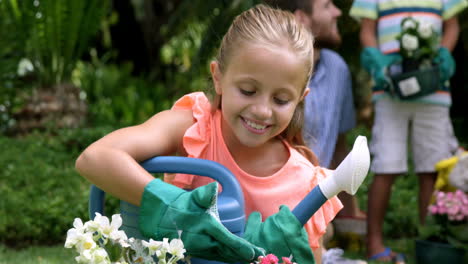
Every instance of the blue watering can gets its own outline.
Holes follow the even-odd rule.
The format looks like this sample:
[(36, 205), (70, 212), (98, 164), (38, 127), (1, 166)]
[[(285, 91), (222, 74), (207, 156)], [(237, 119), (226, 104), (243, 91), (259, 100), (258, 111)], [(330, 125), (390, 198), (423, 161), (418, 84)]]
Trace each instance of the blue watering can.
[[(242, 236), (245, 227), (246, 219), (244, 211), (244, 200), (242, 190), (234, 175), (224, 166), (216, 162), (202, 159), (170, 156), (161, 156), (152, 158), (141, 163), (142, 167), (151, 173), (183, 173), (210, 177), (220, 183), (223, 191), (218, 195), (217, 206), (221, 221), (226, 228), (235, 235)], [(365, 177), (369, 168), (370, 159), (367, 147), (367, 141), (365, 137), (360, 136), (356, 141), (352, 151), (335, 171), (333, 177), (329, 177), (318, 184), (292, 211), (301, 224), (305, 224), (310, 218), (327, 200), (344, 190), (351, 194), (355, 194)], [(135, 206), (124, 201), (121, 201), (120, 213), (123, 221), (122, 230), (130, 237), (148, 240), (139, 232), (138, 223), (139, 207)], [(96, 212), (104, 215), (105, 192), (92, 184), (90, 192), (89, 205), (89, 218), (94, 218)], [(190, 263), (197, 264), (224, 264), (221, 262), (192, 258)], [(351, 166), (357, 162), (360, 166), (355, 167)], [(354, 151), (358, 142), (358, 150)]]

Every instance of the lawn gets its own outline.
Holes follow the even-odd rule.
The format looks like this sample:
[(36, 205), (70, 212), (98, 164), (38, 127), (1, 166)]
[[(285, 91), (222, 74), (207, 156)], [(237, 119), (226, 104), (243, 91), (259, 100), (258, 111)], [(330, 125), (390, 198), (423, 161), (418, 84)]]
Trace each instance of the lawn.
[[(37, 246), (25, 248), (26, 249), (16, 250), (10, 249), (0, 244), (0, 264), (19, 264), (17, 263), (26, 264), (71, 264), (76, 263), (74, 260), (75, 254), (74, 250), (64, 248), (62, 245), (50, 246), (49, 247), (43, 246)], [(415, 264), (414, 255), (414, 239), (399, 239), (397, 240), (389, 240), (388, 245), (396, 251), (404, 253), (407, 256), (408, 260), (407, 264)], [(346, 257), (358, 259), (365, 259), (365, 252), (357, 252), (349, 251), (345, 253)], [(379, 264), (379, 262), (369, 262), (369, 264)]]
[(77, 263), (74, 261), (75, 253), (73, 250), (64, 248), (63, 245), (51, 246), (48, 247), (44, 246), (34, 246), (19, 250), (10, 249), (0, 244), (0, 264), (19, 264), (17, 263), (26, 264), (68, 264)]

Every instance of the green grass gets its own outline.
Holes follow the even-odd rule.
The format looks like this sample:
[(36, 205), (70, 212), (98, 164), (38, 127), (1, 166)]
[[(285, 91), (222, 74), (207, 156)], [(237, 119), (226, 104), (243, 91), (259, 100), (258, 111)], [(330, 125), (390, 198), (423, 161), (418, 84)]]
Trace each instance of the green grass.
[[(0, 264), (16, 264), (20, 263), (23, 264), (72, 264), (77, 263), (73, 260), (76, 255), (74, 250), (65, 248), (61, 245), (53, 246), (34, 246), (19, 250), (7, 248), (0, 244)], [(414, 255), (414, 239), (399, 239), (397, 240), (388, 240), (388, 245), (394, 250), (405, 254), (408, 260), (407, 264), (415, 264)], [(346, 251), (345, 256), (349, 258), (365, 260), (365, 252), (361, 251), (360, 252)], [(368, 264), (381, 264), (381, 262), (372, 261)]]
[(75, 263), (74, 258), (76, 255), (74, 250), (64, 248), (63, 245), (51, 246), (34, 246), (26, 248), (20, 250), (12, 249), (6, 247), (0, 244), (0, 264), (19, 264), (17, 263), (26, 264), (70, 264)]

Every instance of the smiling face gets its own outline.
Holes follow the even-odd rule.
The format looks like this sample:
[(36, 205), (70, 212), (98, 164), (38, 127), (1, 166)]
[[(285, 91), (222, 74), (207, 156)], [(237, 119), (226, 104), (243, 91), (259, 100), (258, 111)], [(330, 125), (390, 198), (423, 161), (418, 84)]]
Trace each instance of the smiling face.
[(224, 73), (220, 71), (218, 63), (212, 61), (211, 70), (216, 92), (221, 98), (221, 108), (223, 116), (223, 132), (226, 142), (233, 140), (247, 147), (258, 147), (279, 135), (289, 124), (297, 105), (303, 98), (308, 91), (304, 89), (308, 75), (307, 68), (305, 62), (299, 59), (295, 53), (284, 47), (249, 44), (245, 44), (237, 48), (237, 53), (231, 57)]

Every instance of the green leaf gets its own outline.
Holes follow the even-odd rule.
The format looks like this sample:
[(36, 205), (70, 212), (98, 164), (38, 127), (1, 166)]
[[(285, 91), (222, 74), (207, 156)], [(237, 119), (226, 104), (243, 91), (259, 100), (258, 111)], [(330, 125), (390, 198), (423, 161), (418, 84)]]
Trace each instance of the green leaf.
[(123, 251), (123, 249), (120, 244), (116, 243), (114, 243), (111, 241), (109, 239), (105, 246), (105, 249), (108, 255), (111, 262), (115, 262), (119, 260), (122, 255)]
[(448, 243), (457, 248), (459, 248), (463, 249), (468, 250), (468, 243), (463, 243), (460, 241), (452, 237), (448, 237), (448, 239), (447, 237)]
[(447, 228), (451, 236), (452, 236), (456, 239), (463, 242), (468, 245), (468, 223), (465, 223), (463, 224), (456, 225), (452, 224), (448, 225)]

